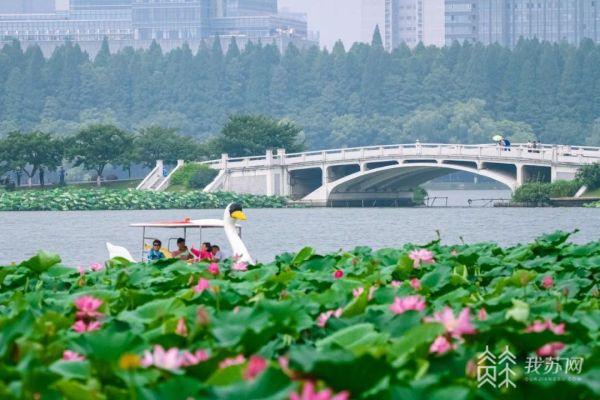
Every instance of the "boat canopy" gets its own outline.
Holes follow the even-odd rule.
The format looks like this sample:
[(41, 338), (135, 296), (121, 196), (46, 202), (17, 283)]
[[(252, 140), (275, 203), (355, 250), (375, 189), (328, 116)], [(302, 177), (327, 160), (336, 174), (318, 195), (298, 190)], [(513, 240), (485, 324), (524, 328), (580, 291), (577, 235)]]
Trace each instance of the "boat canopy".
[[(216, 219), (212, 219), (190, 220), (186, 219), (181, 221), (161, 221), (145, 223), (136, 223), (130, 224), (131, 227), (154, 228), (167, 228), (171, 229), (175, 228), (223, 228), (224, 226), (223, 220)], [(236, 225), (237, 228), (240, 228), (240, 225)]]

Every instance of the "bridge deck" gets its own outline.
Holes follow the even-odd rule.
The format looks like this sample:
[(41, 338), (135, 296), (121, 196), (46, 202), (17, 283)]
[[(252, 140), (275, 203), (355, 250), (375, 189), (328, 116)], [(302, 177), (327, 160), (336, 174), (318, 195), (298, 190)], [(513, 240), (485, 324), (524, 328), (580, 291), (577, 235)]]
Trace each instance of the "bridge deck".
[[(406, 144), (339, 149), (273, 155), (271, 159), (266, 156), (231, 158), (226, 158), (226, 169), (242, 169), (266, 167), (272, 165), (299, 166), (325, 163), (329, 164), (355, 161), (411, 158), (452, 159), (511, 162), (524, 162), (543, 165), (557, 164), (572, 165), (581, 165), (600, 161), (600, 148), (596, 147), (553, 145), (542, 145), (535, 149), (530, 148), (523, 144), (512, 145), (509, 151), (494, 144), (474, 145), (434, 144), (420, 144)], [(223, 160), (212, 160), (203, 162), (218, 170), (224, 167)]]

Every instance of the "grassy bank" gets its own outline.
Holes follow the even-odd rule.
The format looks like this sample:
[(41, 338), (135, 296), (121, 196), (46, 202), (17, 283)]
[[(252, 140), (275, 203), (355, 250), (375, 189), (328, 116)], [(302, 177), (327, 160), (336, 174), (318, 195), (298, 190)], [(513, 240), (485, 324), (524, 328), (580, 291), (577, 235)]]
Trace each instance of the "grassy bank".
[(205, 193), (201, 191), (171, 192), (162, 192), (140, 191), (132, 189), (94, 189), (63, 188), (59, 189), (5, 192), (0, 194), (0, 211), (61, 211), (84, 210), (133, 210), (222, 208), (233, 201), (241, 202), (245, 207), (264, 208), (273, 208), (284, 207), (287, 202), (285, 198), (279, 197), (247, 195), (228, 193)]
[[(568, 234), (559, 232), (541, 237), (530, 244), (502, 248), (494, 244), (442, 246), (439, 242), (374, 251), (365, 247), (321, 256), (308, 247), (296, 254), (282, 254), (269, 264), (249, 266), (224, 262), (209, 271), (207, 265), (168, 260), (150, 264), (131, 264), (119, 259), (78, 271), (61, 265), (58, 255), (43, 253), (19, 265), (0, 267), (0, 399), (42, 398), (95, 399), (289, 399), (291, 393), (310, 389), (331, 391), (363, 399), (387, 399), (398, 398), (463, 400), (531, 397), (559, 399), (598, 398), (599, 348), (598, 334), (600, 315), (596, 282), (600, 267), (600, 241), (581, 246), (567, 243)], [(498, 356), (508, 348), (514, 358), (512, 385), (501, 391), (488, 385), (477, 388), (477, 362), (485, 348)], [(528, 360), (539, 356), (543, 363), (550, 355), (565, 358), (585, 357), (579, 371), (527, 370)]]

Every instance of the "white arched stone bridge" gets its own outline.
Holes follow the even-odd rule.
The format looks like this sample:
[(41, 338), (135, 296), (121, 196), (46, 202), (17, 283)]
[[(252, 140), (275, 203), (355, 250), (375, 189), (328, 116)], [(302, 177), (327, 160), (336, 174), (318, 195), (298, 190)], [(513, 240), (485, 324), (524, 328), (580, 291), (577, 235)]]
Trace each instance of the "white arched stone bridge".
[(220, 172), (214, 181), (205, 188), (206, 192), (227, 191), (257, 194), (286, 196), (318, 205), (366, 201), (395, 203), (404, 202), (412, 198), (412, 190), (419, 185), (437, 177), (458, 171), (463, 171), (490, 178), (504, 184), (513, 191), (523, 183), (533, 180), (549, 181), (574, 179), (576, 172), (582, 165), (600, 162), (600, 147), (545, 145), (532, 149), (521, 143), (506, 149), (493, 144), (475, 145), (440, 144), (416, 144), (376, 146), (286, 154), (284, 150), (268, 151), (263, 156), (240, 158), (229, 158), (225, 153), (220, 160), (202, 162)]

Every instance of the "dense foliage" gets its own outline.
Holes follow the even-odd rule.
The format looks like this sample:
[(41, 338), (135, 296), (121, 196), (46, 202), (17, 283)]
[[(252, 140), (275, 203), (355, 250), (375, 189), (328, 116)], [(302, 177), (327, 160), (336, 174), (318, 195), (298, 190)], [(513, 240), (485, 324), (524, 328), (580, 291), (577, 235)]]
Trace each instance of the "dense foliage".
[(278, 120), (261, 115), (231, 115), (218, 135), (208, 143), (208, 147), (214, 159), (225, 152), (231, 157), (245, 157), (261, 155), (268, 149), (275, 150), (281, 148), (293, 153), (305, 150), (301, 135), (302, 129), (290, 120)]
[(578, 180), (568, 181), (559, 180), (551, 183), (549, 182), (532, 182), (524, 184), (516, 189), (513, 195), (512, 199), (514, 202), (532, 205), (546, 205), (550, 204), (550, 199), (553, 198), (570, 197), (574, 196), (580, 187), (582, 186), (582, 182)]
[(346, 50), (340, 42), (329, 50), (287, 48), (282, 55), (274, 45), (252, 44), (241, 50), (234, 44), (223, 53), (219, 41), (192, 49), (186, 46), (164, 54), (157, 44), (146, 50), (125, 49), (110, 55), (106, 45), (93, 60), (76, 45), (67, 44), (56, 49), (50, 59), (44, 59), (39, 47), (29, 47), (25, 52), (17, 42), (4, 46), (0, 53), (0, 132), (37, 130), (62, 134), (76, 132), (82, 123), (112, 123), (129, 130), (152, 125), (181, 129), (184, 134), (208, 137), (217, 133), (230, 114), (248, 113), (291, 118), (304, 128), (309, 148), (412, 142), (474, 142), (489, 141), (492, 135), (500, 131), (513, 138), (513, 142), (534, 136), (546, 143), (600, 145), (600, 46), (586, 39), (579, 47), (530, 41), (520, 41), (514, 50), (495, 45), (456, 44), (443, 48), (417, 46), (413, 51), (403, 46), (388, 54), (380, 45), (357, 44)]
[(64, 148), (68, 158), (74, 161), (74, 166), (82, 165), (85, 169), (95, 171), (96, 175), (97, 184), (100, 185), (103, 172), (108, 164), (117, 165), (126, 165), (131, 163), (131, 154), (134, 139), (132, 135), (112, 125), (92, 125), (81, 130), (74, 136), (68, 138), (65, 142), (69, 144)]
[[(3, 185), (8, 185), (3, 176), (14, 177), (17, 186), (21, 186), (21, 176), (26, 173), (30, 185), (37, 172), (39, 176), (38, 181), (43, 187), (45, 171), (52, 171), (65, 164), (69, 166), (83, 166), (86, 170), (94, 172), (97, 185), (102, 183), (104, 169), (109, 165), (130, 170), (133, 165), (142, 165), (149, 168), (153, 167), (157, 160), (163, 160), (165, 164), (175, 165), (179, 160), (194, 161), (219, 158), (224, 153), (229, 153), (232, 157), (241, 156), (264, 155), (267, 149), (286, 149), (289, 153), (303, 150), (302, 129), (289, 120), (277, 120), (263, 116), (241, 115), (230, 117), (219, 135), (203, 143), (192, 137), (179, 134), (176, 129), (151, 126), (131, 133), (109, 124), (93, 124), (85, 126), (76, 133), (65, 137), (39, 132), (11, 132), (5, 137), (0, 137), (0, 180)], [(189, 187), (202, 188), (202, 183), (214, 177), (210, 171), (202, 170), (193, 179), (194, 183)], [(185, 179), (185, 185), (189, 183), (191, 179)]]
[(162, 160), (167, 164), (175, 165), (178, 160), (197, 160), (202, 158), (205, 154), (205, 150), (193, 137), (178, 134), (177, 129), (171, 128), (164, 128), (157, 126), (150, 126), (145, 128), (141, 128), (135, 138), (133, 150), (135, 154), (131, 157), (131, 161), (143, 164), (147, 167), (152, 168), (155, 166), (156, 160)]
[(212, 182), (218, 173), (218, 171), (202, 164), (192, 163), (188, 163), (175, 172), (171, 178), (171, 185), (173, 185), (190, 189), (202, 189)]
[[(58, 255), (42, 253), (18, 265), (0, 267), (0, 396), (4, 399), (38, 398), (47, 399), (289, 399), (292, 392), (306, 392), (304, 399), (346, 399), (433, 399), (440, 400), (548, 398), (556, 400), (598, 398), (600, 316), (597, 281), (600, 270), (600, 241), (578, 246), (566, 242), (568, 234), (559, 232), (541, 237), (531, 244), (502, 248), (494, 244), (442, 246), (437, 240), (419, 249), (413, 245), (375, 251), (365, 248), (321, 256), (308, 247), (296, 254), (283, 254), (268, 264), (252, 266), (226, 261), (220, 264), (189, 264), (171, 259), (153, 264), (133, 264), (117, 259), (77, 270), (61, 265)], [(514, 357), (511, 379), (515, 387), (477, 386), (478, 362), (486, 349), (498, 356), (507, 348)], [(584, 357), (580, 371), (532, 369), (527, 359), (539, 360), (542, 367), (559, 355), (561, 360)], [(322, 391), (318, 397), (307, 394)]]
[(0, 211), (61, 211), (84, 210), (134, 210), (223, 208), (232, 202), (240, 202), (247, 207), (270, 208), (284, 207), (287, 202), (286, 198), (274, 196), (262, 196), (224, 192), (210, 193), (205, 193), (201, 191), (173, 192), (163, 192), (143, 191), (131, 189), (126, 190), (110, 189), (55, 189), (51, 190), (42, 190), (20, 191), (0, 193)]
[(63, 156), (64, 142), (56, 138), (49, 134), (40, 132), (31, 132), (25, 133), (11, 132), (4, 138), (0, 138), (0, 177), (8, 172), (13, 171), (26, 176), (29, 182), (38, 174), (39, 183), (44, 184), (44, 172), (54, 170), (61, 164)]
[(597, 163), (585, 165), (579, 168), (577, 175), (577, 179), (587, 186), (589, 190), (600, 188), (600, 163)]

